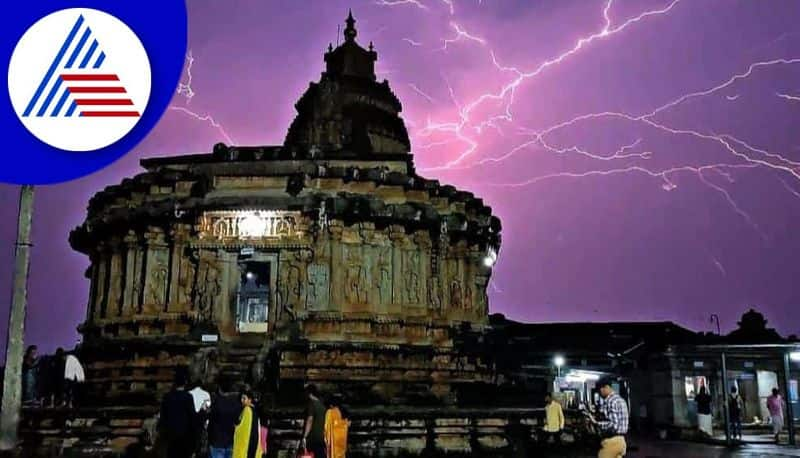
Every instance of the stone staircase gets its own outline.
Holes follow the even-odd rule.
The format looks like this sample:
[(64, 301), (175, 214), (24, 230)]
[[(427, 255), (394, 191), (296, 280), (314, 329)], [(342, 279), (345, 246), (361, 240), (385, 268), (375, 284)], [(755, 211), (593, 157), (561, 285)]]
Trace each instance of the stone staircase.
[(23, 422), (20, 428), (20, 437), (26, 456), (77, 456), (106, 457), (121, 456), (135, 448), (144, 446), (155, 427), (154, 416), (158, 408), (151, 406), (116, 406), (114, 407), (87, 407), (75, 409), (45, 408), (26, 408), (23, 412)]
[(235, 388), (243, 383), (252, 385), (253, 381), (253, 369), (257, 362), (262, 348), (262, 342), (254, 340), (245, 342), (237, 342), (236, 344), (226, 343), (221, 344), (218, 348), (217, 367), (218, 372), (215, 377), (220, 384)]

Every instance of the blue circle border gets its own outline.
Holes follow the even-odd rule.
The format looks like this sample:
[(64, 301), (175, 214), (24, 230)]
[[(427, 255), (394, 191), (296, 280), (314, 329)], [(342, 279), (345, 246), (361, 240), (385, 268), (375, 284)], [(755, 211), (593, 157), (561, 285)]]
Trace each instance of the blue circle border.
[(151, 95), (147, 106), (136, 126), (124, 137), (110, 146), (90, 152), (70, 152), (55, 148), (37, 139), (21, 123), (13, 109), (7, 88), (3, 93), (0, 110), (4, 143), (0, 151), (2, 162), (0, 169), (0, 182), (37, 185), (58, 183), (86, 176), (107, 166), (133, 149), (154, 127), (166, 110), (175, 93), (183, 69), (187, 47), (187, 14), (185, 0), (151, 0), (125, 1), (89, 0), (80, 2), (64, 0), (29, 0), (25, 2), (17, 2), (8, 10), (0, 36), (0, 49), (7, 69), (15, 45), (28, 28), (43, 17), (56, 11), (69, 8), (92, 8), (111, 14), (127, 24), (139, 37), (149, 57), (151, 68)]

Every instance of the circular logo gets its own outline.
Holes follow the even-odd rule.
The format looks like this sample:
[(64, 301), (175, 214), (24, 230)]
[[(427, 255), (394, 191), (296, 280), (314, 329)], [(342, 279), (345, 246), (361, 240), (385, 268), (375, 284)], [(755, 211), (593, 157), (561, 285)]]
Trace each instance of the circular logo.
[(131, 131), (143, 116), (151, 94), (151, 67), (145, 48), (135, 33), (123, 22), (106, 12), (87, 8), (70, 8), (54, 12), (40, 19), (29, 28), (18, 41), (11, 57), (8, 69), (8, 89), (13, 108), (18, 118), (31, 134), (51, 146), (65, 151), (93, 151), (112, 145)]

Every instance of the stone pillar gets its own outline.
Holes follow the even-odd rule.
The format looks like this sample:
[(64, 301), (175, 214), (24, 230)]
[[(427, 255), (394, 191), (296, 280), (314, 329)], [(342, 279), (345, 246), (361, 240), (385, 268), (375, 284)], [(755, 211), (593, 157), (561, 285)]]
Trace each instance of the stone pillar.
[(87, 302), (87, 314), (85, 319), (88, 323), (93, 322), (95, 309), (96, 299), (98, 292), (97, 282), (98, 272), (98, 261), (94, 255), (91, 255), (90, 276), (89, 274), (90, 287), (89, 298)]
[(232, 331), (234, 331), (237, 325), (236, 320), (237, 295), (239, 286), (239, 271), (237, 263), (238, 253), (228, 252), (222, 250), (218, 250), (216, 256), (218, 265), (221, 265), (221, 281), (222, 301), (218, 297), (213, 300), (214, 318), (223, 326)]
[(105, 308), (107, 291), (108, 263), (106, 248), (104, 243), (98, 244), (96, 259), (97, 258), (96, 290), (94, 308), (94, 320), (96, 321), (105, 317)]
[(170, 233), (172, 240), (170, 257), (169, 292), (167, 311), (172, 312), (183, 312), (189, 309), (189, 300), (191, 292), (187, 294), (186, 289), (191, 289), (191, 281), (194, 274), (194, 270), (184, 255), (185, 251), (186, 243), (189, 233), (189, 229), (186, 225), (176, 224)]
[(346, 264), (343, 258), (342, 234), (343, 230), (343, 222), (336, 220), (330, 222), (329, 231), (330, 229), (331, 257), (331, 297), (330, 310), (336, 311), (341, 310), (345, 302), (344, 295), (345, 272)]
[(428, 231), (419, 231), (415, 233), (416, 248), (419, 255), (418, 269), (419, 277), (417, 285), (418, 290), (417, 294), (420, 299), (418, 306), (425, 306), (426, 310), (429, 306), (428, 301), (429, 294), (428, 290), (429, 280), (431, 277), (431, 240)]
[(125, 277), (122, 307), (122, 316), (131, 316), (139, 313), (139, 308), (141, 304), (141, 299), (140, 295), (142, 278), (141, 273), (143, 254), (140, 247), (138, 234), (130, 230), (124, 239), (126, 251), (125, 262)]
[(403, 269), (402, 262), (403, 252), (402, 248), (405, 240), (405, 231), (403, 227), (398, 225), (393, 225), (390, 229), (389, 237), (392, 242), (392, 305), (389, 309), (393, 312), (397, 312), (402, 307), (397, 307), (397, 304), (402, 304), (403, 300), (402, 288), (403, 282)]
[(122, 316), (122, 310), (123, 274), (122, 245), (120, 239), (113, 239), (110, 246), (111, 250), (110, 254), (108, 276), (108, 290), (106, 302), (106, 316)]

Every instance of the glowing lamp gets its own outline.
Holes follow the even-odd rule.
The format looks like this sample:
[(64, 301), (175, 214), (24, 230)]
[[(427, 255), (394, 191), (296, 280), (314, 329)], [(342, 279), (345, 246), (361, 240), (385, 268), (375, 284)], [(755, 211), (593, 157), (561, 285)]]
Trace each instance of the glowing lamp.
[(248, 212), (244, 218), (240, 221), (239, 226), (240, 235), (247, 237), (258, 237), (262, 236), (266, 233), (267, 225), (266, 219), (253, 212)]

